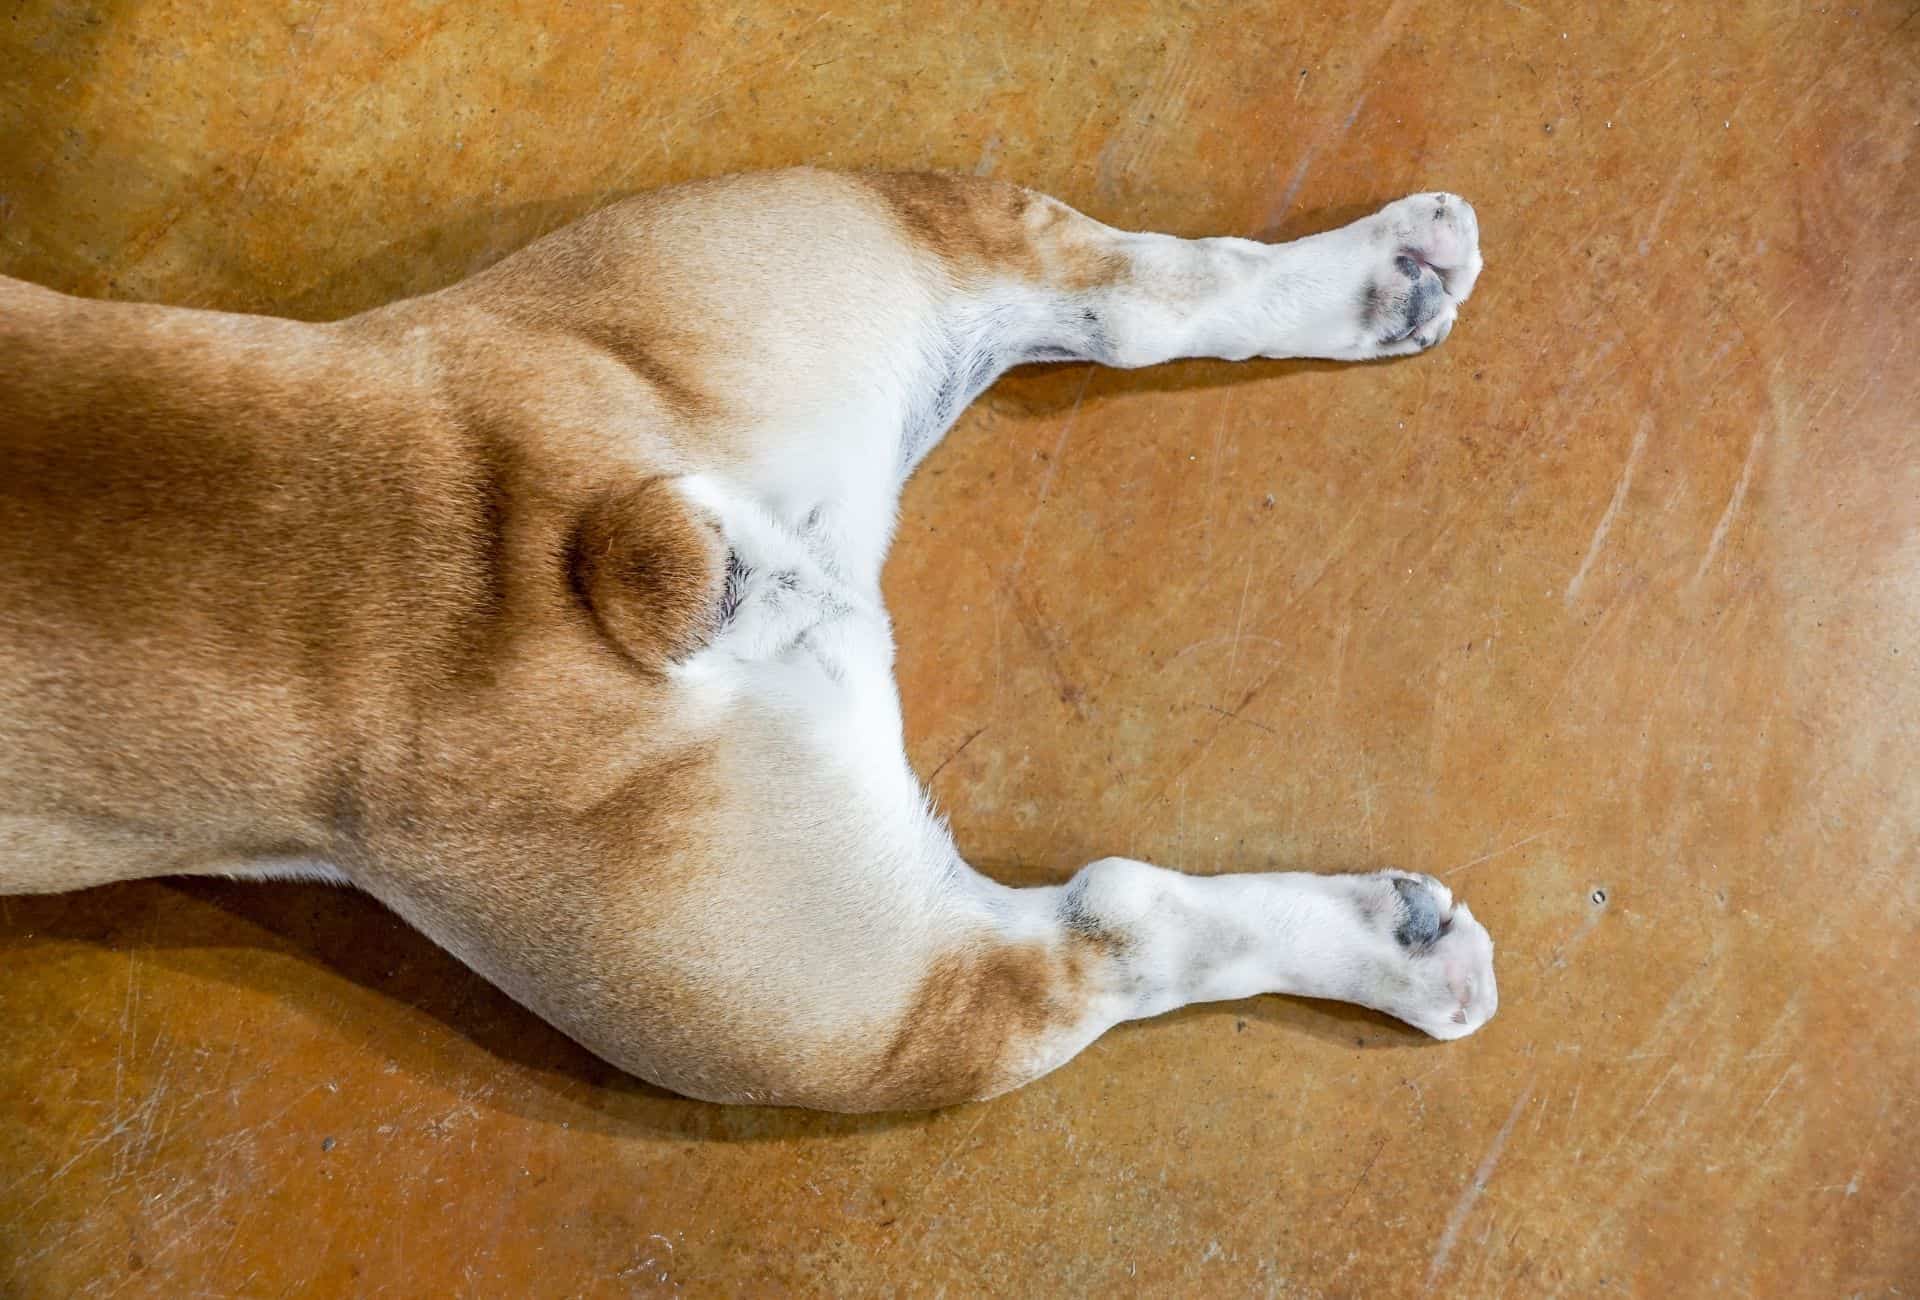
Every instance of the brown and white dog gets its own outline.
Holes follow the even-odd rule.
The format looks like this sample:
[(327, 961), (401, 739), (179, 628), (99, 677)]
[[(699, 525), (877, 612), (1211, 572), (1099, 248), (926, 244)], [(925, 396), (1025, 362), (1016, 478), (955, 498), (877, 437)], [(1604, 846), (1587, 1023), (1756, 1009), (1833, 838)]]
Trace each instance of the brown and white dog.
[(454, 287), (330, 325), (86, 300), (0, 278), (0, 893), (65, 890), (168, 873), (330, 879), (366, 889), (534, 1011), (621, 1068), (696, 1098), (854, 1110), (928, 1107), (993, 1095), (1055, 1069), (1113, 1024), (1199, 1001), (1281, 992), (1361, 1002), (1445, 1039), (1472, 1033), (1496, 1010), (1489, 935), (1437, 880), (1412, 874), (1188, 876), (1127, 859), (1101, 859), (1059, 887), (1007, 889), (967, 866), (905, 760), (880, 575), (903, 482), (970, 400), (1013, 364), (1074, 359), (1130, 368), (1189, 356), (1362, 359), (1420, 352), (1446, 336), (1481, 267), (1473, 209), (1451, 194), (1414, 195), (1344, 228), (1282, 245), (1119, 232), (1031, 191), (982, 179), (793, 171), (686, 185), (609, 206)]

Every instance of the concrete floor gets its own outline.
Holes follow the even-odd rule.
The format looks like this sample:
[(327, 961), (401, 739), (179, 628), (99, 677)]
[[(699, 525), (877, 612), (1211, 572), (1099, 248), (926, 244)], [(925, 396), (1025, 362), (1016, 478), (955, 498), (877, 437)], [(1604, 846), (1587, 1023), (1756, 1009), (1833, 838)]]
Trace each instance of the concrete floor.
[(1324, 6), (874, 4), (815, 15), (772, 3), (229, 3), (216, 23), (199, 0), (21, 0), (0, 27), (0, 270), (81, 293), (330, 317), (452, 280), (619, 191), (784, 162), (955, 168), (1021, 179), (1123, 226), (1289, 238), (1420, 188), (1453, 188), (1478, 204), (1489, 267), (1452, 340), (1423, 358), (1370, 366), (1184, 364), (1135, 375), (1069, 368), (1011, 376), (981, 402), (912, 485), (890, 574), (910, 749), (975, 862), (1010, 879), (1049, 879), (1111, 851), (1206, 871), (1399, 865), (1438, 872), (1467, 897), (1501, 943), (1502, 1013), (1478, 1038), (1442, 1047), (1373, 1015), (1279, 998), (1195, 1010), (1114, 1033), (1060, 1073), (1001, 1101), (929, 1116), (858, 1120), (691, 1104), (622, 1078), (517, 1008), (368, 900), (329, 888), (156, 883), (0, 905), (0, 1291), (8, 1295), (868, 1293), (1911, 1295), (1920, 1289), (1920, 982), (1920, 323), (1920, 25), (1912, 5), (1610, 4), (1555, 18), (1544, 4)]

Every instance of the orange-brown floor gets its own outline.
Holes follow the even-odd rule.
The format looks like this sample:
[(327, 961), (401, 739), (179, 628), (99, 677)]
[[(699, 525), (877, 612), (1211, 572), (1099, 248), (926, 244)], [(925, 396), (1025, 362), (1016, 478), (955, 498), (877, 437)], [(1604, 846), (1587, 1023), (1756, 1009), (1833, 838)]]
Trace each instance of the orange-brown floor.
[(1012, 376), (980, 402), (912, 484), (890, 574), (910, 749), (975, 862), (1010, 879), (1049, 879), (1110, 851), (1205, 871), (1398, 865), (1438, 872), (1466, 896), (1499, 939), (1502, 1012), (1477, 1038), (1441, 1046), (1374, 1015), (1280, 998), (1194, 1010), (1113, 1033), (1060, 1073), (996, 1103), (884, 1120), (712, 1108), (642, 1087), (591, 1059), (363, 897), (318, 887), (159, 883), (0, 903), (0, 1291), (8, 1295), (569, 1295), (697, 1293), (1913, 1295), (1920, 1287), (1920, 678), (1920, 25), (1912, 5), (1395, 3), (1358, 6), (878, 2), (819, 14), (777, 4), (20, 0), (0, 20), (0, 270), (82, 293), (329, 317), (447, 282), (622, 190), (770, 164), (937, 166), (1021, 179), (1122, 226), (1290, 238), (1428, 186), (1459, 190), (1478, 204), (1488, 268), (1452, 339), (1429, 356), (1373, 366), (1183, 364), (1134, 375), (1070, 368)]

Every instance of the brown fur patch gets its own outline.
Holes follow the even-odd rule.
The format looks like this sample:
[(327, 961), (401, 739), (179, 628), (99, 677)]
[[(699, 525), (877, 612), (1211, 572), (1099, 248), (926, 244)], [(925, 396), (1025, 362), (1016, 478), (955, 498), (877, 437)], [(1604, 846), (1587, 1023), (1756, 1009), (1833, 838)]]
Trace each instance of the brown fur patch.
[(1034, 195), (1023, 217), (1027, 236), (1037, 251), (1045, 280), (1056, 289), (1078, 293), (1097, 286), (1119, 283), (1131, 277), (1132, 260), (1113, 249), (1114, 232), (1063, 203), (1048, 196)]
[(860, 177), (883, 198), (906, 234), (961, 273), (995, 273), (1047, 284), (1057, 289), (1074, 292), (1117, 281), (1128, 273), (1129, 260), (1109, 247), (1113, 232), (1059, 201), (1005, 182), (933, 173), (867, 173)]
[(604, 633), (639, 666), (656, 672), (698, 650), (712, 636), (725, 566), (724, 547), (715, 524), (697, 517), (664, 479), (656, 477), (631, 488), (614, 489), (584, 512), (569, 546), (569, 572), (573, 587)]
[(987, 265), (1032, 278), (1041, 275), (1041, 262), (1028, 233), (1025, 216), (1038, 196), (1010, 183), (932, 173), (893, 172), (861, 174), (860, 178), (882, 198), (909, 236), (957, 269), (977, 270)]
[(1064, 951), (1036, 945), (1005, 945), (953, 952), (932, 961), (873, 1077), (862, 1092), (858, 1109), (930, 1109), (991, 1096), (1025, 1080), (1011, 1075), (1020, 1047), (1077, 1021), (1084, 1012), (1088, 956), (1072, 941)]

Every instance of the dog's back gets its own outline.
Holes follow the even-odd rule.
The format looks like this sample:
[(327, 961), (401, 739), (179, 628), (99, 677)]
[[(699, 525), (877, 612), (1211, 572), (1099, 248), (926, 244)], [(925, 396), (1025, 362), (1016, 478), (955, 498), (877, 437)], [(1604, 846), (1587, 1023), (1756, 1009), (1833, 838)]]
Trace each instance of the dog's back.
[[(392, 690), (391, 678), (349, 652), (368, 637), (369, 604), (351, 598), (355, 584), (386, 581), (416, 622), (439, 593), (405, 580), (416, 561), (397, 546), (398, 520), (421, 509), (415, 475), (390, 464), (409, 439), (380, 438), (382, 424), (413, 419), (399, 403), (380, 410), (391, 383), (312, 326), (81, 300), (7, 280), (0, 288), (0, 526), (0, 802), (8, 875), (54, 889), (113, 879), (143, 856), (188, 871), (249, 853), (309, 846), (325, 818), (329, 778), (350, 752), (331, 714), (340, 696), (373, 698)], [(320, 563), (309, 540), (322, 531), (339, 536), (348, 550)], [(363, 423), (340, 418), (350, 400), (368, 408)]]
[(0, 529), (0, 837), (12, 886), (66, 889), (132, 874), (244, 868), (252, 862), (327, 858), (368, 807), (434, 774), (416, 745), (421, 722), (496, 681), (510, 623), (565, 581), (558, 571), (514, 565), (512, 530), (542, 523), (539, 498), (512, 491), (513, 459), (441, 392), (441, 371), (396, 342), (337, 327), (75, 299), (9, 280), (0, 287)]

